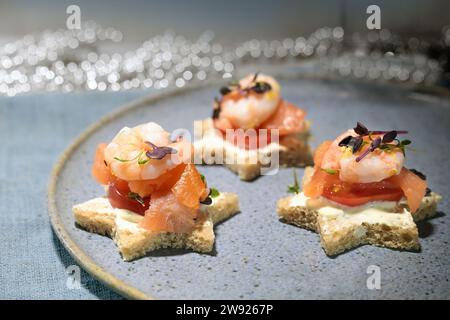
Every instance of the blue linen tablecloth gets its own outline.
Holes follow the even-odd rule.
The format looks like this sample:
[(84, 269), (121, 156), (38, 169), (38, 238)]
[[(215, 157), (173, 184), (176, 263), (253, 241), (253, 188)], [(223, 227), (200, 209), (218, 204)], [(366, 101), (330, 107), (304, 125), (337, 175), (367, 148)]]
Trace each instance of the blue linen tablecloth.
[(108, 92), (28, 95), (15, 97), (0, 97), (0, 299), (118, 299), (122, 298), (85, 272), (81, 270), (81, 289), (68, 289), (66, 267), (77, 264), (64, 248), (52, 230), (47, 210), (47, 186), (52, 167), (64, 149), (88, 126), (104, 115), (123, 104), (148, 93), (148, 91), (140, 91), (114, 93)]

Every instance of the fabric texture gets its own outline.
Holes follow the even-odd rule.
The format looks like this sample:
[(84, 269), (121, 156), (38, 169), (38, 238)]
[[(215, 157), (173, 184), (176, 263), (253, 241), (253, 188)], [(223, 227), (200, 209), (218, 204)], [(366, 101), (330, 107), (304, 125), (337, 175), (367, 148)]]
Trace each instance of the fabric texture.
[(142, 90), (130, 92), (84, 93), (27, 95), (15, 97), (0, 97), (0, 281), (0, 299), (122, 299), (115, 293), (81, 269), (81, 288), (70, 289), (66, 268), (76, 264), (53, 232), (49, 219), (47, 207), (47, 190), (50, 173), (54, 164), (62, 152), (84, 129), (104, 115), (123, 104), (148, 93)]

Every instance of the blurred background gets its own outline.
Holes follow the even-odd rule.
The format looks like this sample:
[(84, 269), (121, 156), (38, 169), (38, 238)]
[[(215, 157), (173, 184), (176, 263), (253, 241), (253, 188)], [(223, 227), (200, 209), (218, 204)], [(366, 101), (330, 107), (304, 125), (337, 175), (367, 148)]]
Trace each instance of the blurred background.
[(57, 29), (65, 26), (67, 5), (75, 4), (81, 7), (82, 20), (93, 20), (104, 26), (111, 26), (123, 32), (124, 40), (137, 43), (170, 29), (185, 36), (195, 37), (205, 30), (212, 30), (221, 41), (230, 42), (244, 41), (253, 38), (276, 39), (309, 34), (323, 26), (341, 26), (348, 32), (363, 32), (367, 31), (365, 22), (367, 18), (366, 9), (370, 4), (378, 4), (382, 10), (382, 27), (403, 35), (435, 35), (440, 33), (443, 26), (449, 23), (450, 5), (449, 0), (411, 0), (407, 1), (377, 0), (318, 0), (314, 1), (298, 0), (235, 0), (219, 1), (197, 0), (186, 1), (180, 0), (157, 1), (153, 0), (110, 0), (106, 1), (92, 0), (42, 0), (38, 1), (26, 0), (0, 0), (0, 36), (4, 39), (11, 39), (46, 29)]
[[(386, 81), (417, 85), (448, 87), (450, 67), (450, 2), (446, 0), (379, 1), (359, 0), (291, 0), (271, 1), (267, 0), (189, 1), (176, 0), (164, 1), (128, 0), (91, 1), (29, 0), (0, 0), (0, 95), (12, 96), (32, 92), (65, 92), (90, 90), (103, 91), (116, 91), (151, 88), (181, 87), (192, 81), (202, 81), (213, 78), (232, 78), (240, 71), (255, 64), (301, 66), (297, 73), (309, 72), (322, 75), (333, 75), (375, 81)], [(366, 11), (370, 5), (377, 5), (381, 11), (381, 30), (369, 30), (366, 25), (369, 15)], [(77, 5), (80, 9), (81, 29), (67, 29), (66, 22), (70, 14), (65, 12), (70, 5)]]

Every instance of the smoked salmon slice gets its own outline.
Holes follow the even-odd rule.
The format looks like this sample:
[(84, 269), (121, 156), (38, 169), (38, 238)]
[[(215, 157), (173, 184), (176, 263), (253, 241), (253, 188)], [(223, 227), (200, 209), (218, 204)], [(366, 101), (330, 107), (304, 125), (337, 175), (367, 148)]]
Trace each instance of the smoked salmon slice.
[(306, 112), (292, 104), (283, 100), (282, 99), (274, 114), (267, 120), (261, 125), (259, 129), (279, 129), (279, 136), (282, 136), (295, 133), (303, 131), (304, 119)]
[(400, 174), (387, 179), (396, 185), (401, 188), (404, 194), (407, 199), (408, 205), (411, 212), (415, 212), (420, 206), (422, 200), (425, 195), (427, 186), (427, 182), (406, 168), (402, 168)]
[(139, 224), (140, 227), (156, 232), (166, 232), (185, 233), (191, 231), (195, 225), (198, 210), (191, 208), (189, 208), (179, 203), (175, 195), (169, 190), (165, 191), (158, 191), (152, 194), (149, 208), (146, 212), (143, 220)]
[(186, 166), (178, 181), (174, 184), (171, 190), (175, 196), (178, 202), (189, 208), (198, 209), (200, 205), (200, 201), (208, 196), (206, 186), (201, 176), (194, 165), (189, 163)]
[(317, 148), (314, 154), (314, 166), (315, 170), (310, 180), (304, 187), (303, 191), (305, 195), (309, 197), (314, 198), (321, 196), (326, 185), (328, 180), (333, 178), (335, 178), (320, 169), (323, 158), (325, 154), (332, 142), (333, 141), (325, 141)]
[(92, 167), (92, 175), (98, 183), (104, 185), (108, 185), (115, 178), (112, 174), (110, 169), (105, 161), (104, 155), (104, 151), (107, 145), (108, 144), (102, 143), (97, 146), (95, 154), (94, 161)]
[(156, 179), (131, 181), (128, 184), (131, 191), (136, 193), (143, 197), (148, 196), (155, 191), (160, 190), (167, 190), (171, 188), (179, 179), (185, 168), (186, 164), (183, 163), (170, 170)]
[(328, 150), (330, 146), (332, 143), (332, 141), (328, 140), (326, 141), (324, 141), (316, 150), (314, 154), (314, 164), (315, 168), (320, 168), (321, 164), (325, 154)]

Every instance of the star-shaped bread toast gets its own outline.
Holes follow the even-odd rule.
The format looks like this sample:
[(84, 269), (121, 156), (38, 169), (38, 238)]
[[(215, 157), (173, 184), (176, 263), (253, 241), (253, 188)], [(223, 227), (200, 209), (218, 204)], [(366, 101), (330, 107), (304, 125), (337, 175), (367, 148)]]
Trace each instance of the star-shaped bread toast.
[[(382, 202), (354, 210), (347, 207), (331, 206), (312, 202), (302, 193), (278, 200), (277, 211), (280, 218), (286, 222), (319, 233), (322, 246), (327, 255), (333, 256), (355, 247), (366, 244), (370, 244), (383, 247), (408, 250), (419, 250), (420, 246), (417, 226), (415, 222), (429, 218), (435, 215), (438, 202), (441, 200), (441, 196), (431, 191), (424, 197), (418, 210), (412, 214), (409, 210), (405, 201), (396, 202), (390, 201)], [(313, 172), (313, 168), (306, 168), (303, 180), (303, 185)]]
[(221, 193), (216, 197), (212, 198), (212, 203), (209, 205), (201, 205), (201, 217), (199, 218), (193, 231), (186, 233), (154, 232), (141, 228), (138, 224), (144, 217), (127, 210), (113, 208), (107, 198), (103, 197), (95, 198), (80, 204), (74, 205), (73, 210), (76, 224), (80, 227), (90, 232), (108, 236), (112, 238), (116, 244), (124, 260), (129, 261), (145, 256), (148, 252), (162, 248), (182, 248), (204, 253), (212, 251), (215, 239), (214, 229), (214, 225), (226, 219), (239, 212), (239, 206), (237, 194), (232, 193)]
[[(237, 174), (241, 180), (252, 180), (261, 175), (262, 170), (271, 166), (267, 163), (262, 163), (271, 159), (271, 154), (278, 154), (276, 166), (292, 166), (301, 167), (312, 164), (312, 156), (309, 144), (310, 130), (311, 125), (309, 121), (305, 121), (305, 128), (302, 132), (285, 136), (280, 139), (279, 143), (273, 142), (262, 148), (250, 150), (246, 150), (238, 147), (231, 143), (223, 139), (222, 135), (218, 133), (214, 127), (212, 118), (196, 121), (194, 124), (196, 139), (194, 143), (195, 157), (206, 164), (223, 164), (233, 172)], [(232, 161), (225, 161), (226, 158), (234, 160)], [(210, 158), (217, 161), (210, 162)]]

